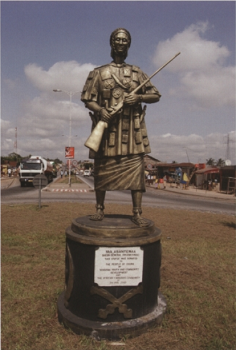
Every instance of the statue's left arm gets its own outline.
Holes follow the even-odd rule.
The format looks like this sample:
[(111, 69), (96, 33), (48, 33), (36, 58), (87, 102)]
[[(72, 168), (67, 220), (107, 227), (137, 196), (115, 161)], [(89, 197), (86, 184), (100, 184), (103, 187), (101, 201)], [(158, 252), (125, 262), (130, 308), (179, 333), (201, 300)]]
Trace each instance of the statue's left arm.
[[(124, 101), (125, 104), (132, 105), (143, 102), (149, 104), (158, 102), (160, 99), (161, 95), (154, 85), (149, 81), (145, 84), (145, 85), (140, 88), (140, 90), (135, 93), (132, 93), (132, 92), (125, 96)], [(148, 76), (144, 73), (137, 66), (137, 70), (139, 83), (140, 86), (147, 78), (148, 80)]]
[(160, 98), (160, 95), (156, 94), (143, 94), (145, 95), (139, 94), (130, 94), (126, 96), (125, 95), (124, 103), (129, 105), (133, 105), (138, 103), (140, 102), (149, 103), (149, 104), (158, 102)]

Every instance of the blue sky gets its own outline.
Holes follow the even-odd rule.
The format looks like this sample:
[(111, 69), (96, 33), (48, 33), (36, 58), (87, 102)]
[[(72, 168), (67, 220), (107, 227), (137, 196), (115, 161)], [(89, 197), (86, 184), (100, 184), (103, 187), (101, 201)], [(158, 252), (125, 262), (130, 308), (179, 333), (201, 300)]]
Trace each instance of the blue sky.
[[(15, 127), (17, 127), (17, 152), (22, 155), (36, 154), (64, 160), (64, 147), (68, 145), (69, 131), (69, 96), (65, 93), (52, 93), (54, 88), (70, 91), (80, 91), (90, 70), (111, 61), (109, 39), (111, 32), (118, 27), (124, 27), (131, 32), (132, 42), (126, 62), (137, 66), (150, 75), (180, 50), (182, 54), (152, 80), (163, 96), (156, 105), (148, 105), (146, 119), (152, 151), (151, 155), (163, 161), (181, 161), (202, 162), (211, 157), (226, 159), (228, 134), (230, 139), (229, 156), (234, 164), (235, 134), (235, 1), (229, 1), (85, 1), (1, 1), (1, 49), (2, 155), (6, 155), (14, 151)], [(80, 92), (73, 96), (72, 107), (72, 133), (71, 144), (75, 146), (75, 159), (87, 159), (88, 151), (83, 145), (90, 132), (91, 125), (88, 112), (80, 101)]]

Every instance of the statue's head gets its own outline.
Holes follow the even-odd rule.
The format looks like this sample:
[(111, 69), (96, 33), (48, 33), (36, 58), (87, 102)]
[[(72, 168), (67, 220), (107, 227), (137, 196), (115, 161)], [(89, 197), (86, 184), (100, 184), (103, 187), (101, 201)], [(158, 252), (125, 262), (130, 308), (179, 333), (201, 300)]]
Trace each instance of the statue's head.
[(111, 56), (113, 59), (115, 55), (120, 55), (124, 56), (124, 60), (128, 55), (128, 50), (131, 44), (131, 36), (129, 32), (126, 29), (122, 28), (118, 28), (111, 33), (110, 40), (111, 52)]

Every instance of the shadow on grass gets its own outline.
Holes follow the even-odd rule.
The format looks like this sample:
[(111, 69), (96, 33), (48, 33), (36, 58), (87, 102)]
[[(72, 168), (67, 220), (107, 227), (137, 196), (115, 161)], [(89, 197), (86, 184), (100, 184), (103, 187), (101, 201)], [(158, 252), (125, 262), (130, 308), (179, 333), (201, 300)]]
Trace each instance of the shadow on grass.
[(233, 222), (222, 222), (223, 226), (225, 226), (231, 228), (236, 229), (236, 223), (232, 221)]

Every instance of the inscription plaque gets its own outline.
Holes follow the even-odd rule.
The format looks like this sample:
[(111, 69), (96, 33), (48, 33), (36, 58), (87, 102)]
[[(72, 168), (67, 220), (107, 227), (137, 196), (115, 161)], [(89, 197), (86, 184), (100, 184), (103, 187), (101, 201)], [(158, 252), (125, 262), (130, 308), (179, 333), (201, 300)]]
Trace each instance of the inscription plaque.
[(99, 247), (95, 252), (95, 263), (94, 282), (101, 286), (136, 286), (142, 281), (143, 269), (143, 250), (139, 247)]

